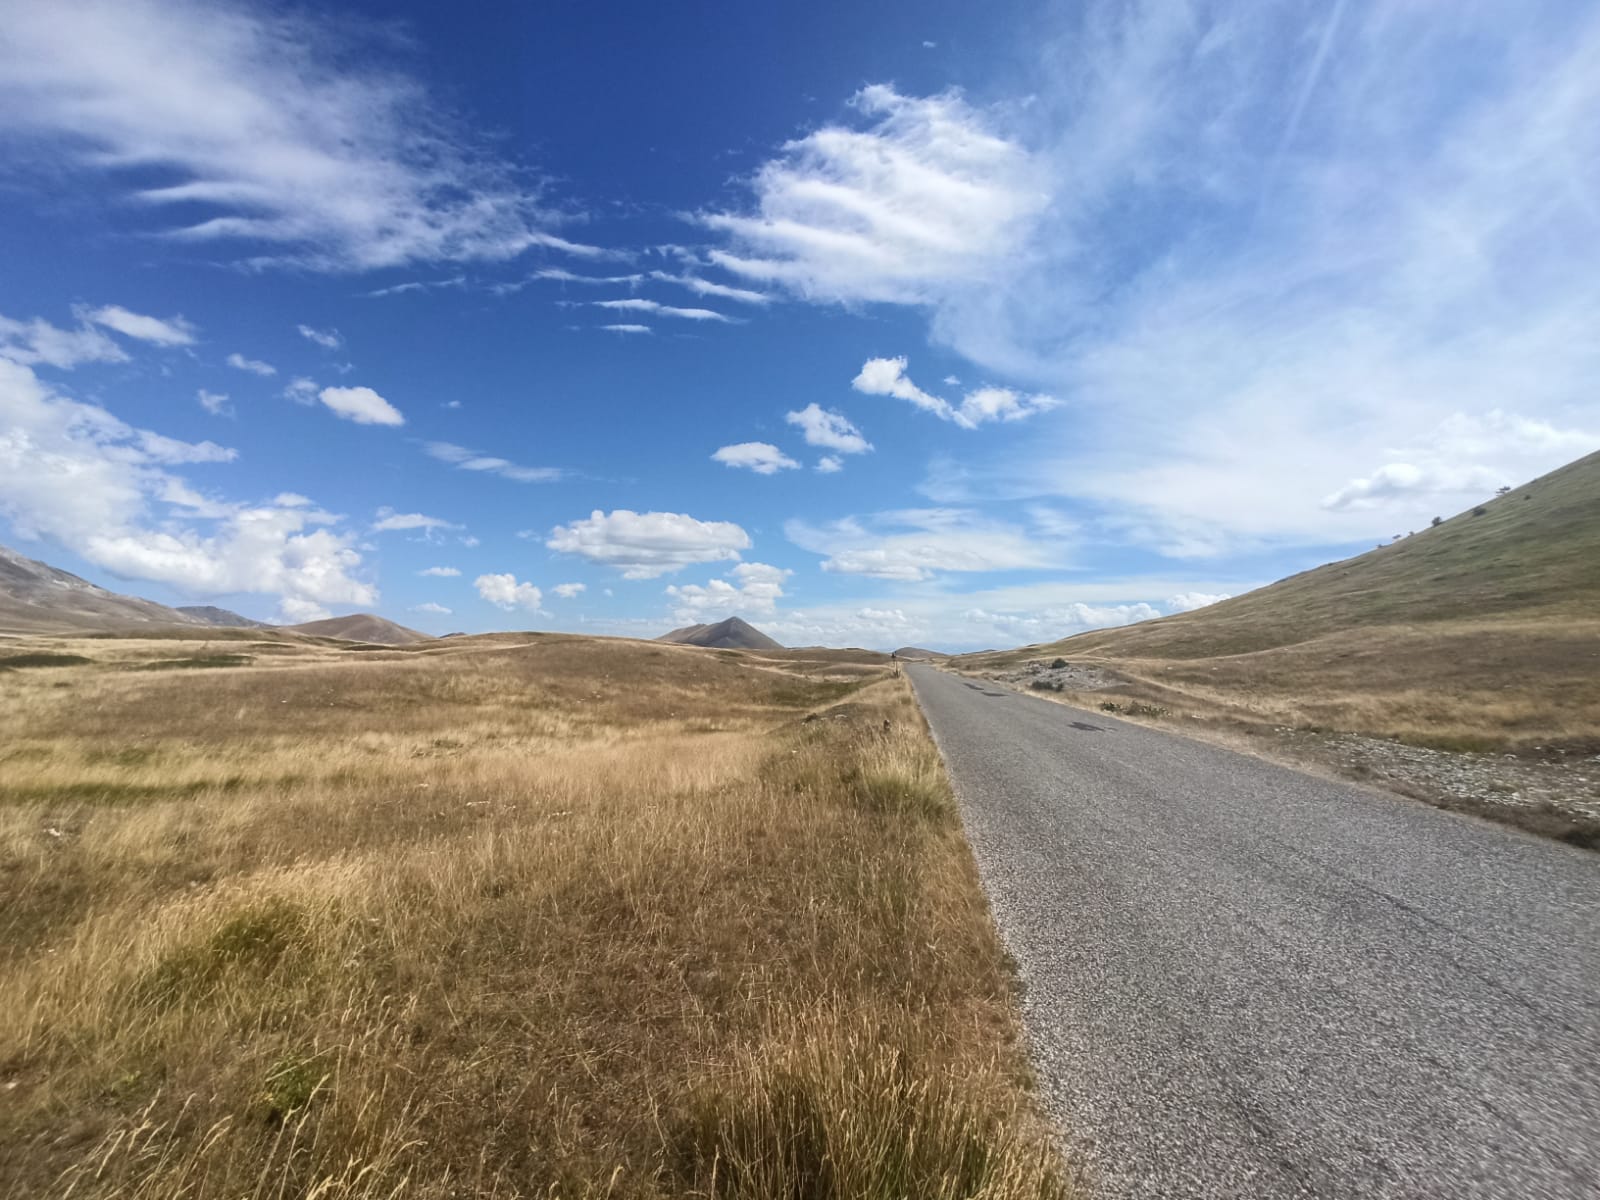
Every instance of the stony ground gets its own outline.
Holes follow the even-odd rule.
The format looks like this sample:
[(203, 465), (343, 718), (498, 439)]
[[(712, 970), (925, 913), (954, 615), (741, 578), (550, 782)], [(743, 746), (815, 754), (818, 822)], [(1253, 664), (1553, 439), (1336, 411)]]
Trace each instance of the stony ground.
[(1414, 746), (1392, 740), (1349, 734), (1315, 734), (1279, 729), (1278, 734), (1288, 748), (1341, 768), (1342, 774), (1412, 794), (1427, 792), (1476, 806), (1529, 809), (1550, 808), (1570, 812), (1600, 823), (1600, 755), (1534, 759), (1510, 754), (1449, 752)]
[(1097, 691), (1117, 686), (1124, 681), (1111, 674), (1096, 667), (1068, 662), (1062, 659), (1030, 661), (1016, 670), (987, 676), (1013, 685), (1043, 690), (1047, 687), (1056, 691)]

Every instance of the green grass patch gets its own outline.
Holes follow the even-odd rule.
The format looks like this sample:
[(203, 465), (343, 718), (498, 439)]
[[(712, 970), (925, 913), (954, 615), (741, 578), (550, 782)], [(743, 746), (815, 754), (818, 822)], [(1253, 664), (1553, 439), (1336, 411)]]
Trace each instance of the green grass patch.
[(138, 665), (132, 669), (146, 671), (184, 669), (223, 668), (249, 666), (254, 660), (252, 655), (242, 654), (214, 654), (172, 659), (164, 659)]
[(283, 899), (274, 899), (240, 909), (215, 927), (207, 936), (169, 952), (137, 982), (136, 992), (141, 1000), (167, 1005), (201, 1001), (213, 993), (228, 977), (252, 977), (262, 983), (278, 965), (308, 945), (310, 928), (303, 909)]
[(42, 668), (63, 667), (92, 664), (95, 660), (75, 654), (44, 652), (32, 652), (0, 658), (0, 669)]
[(677, 1137), (677, 1157), (685, 1193), (727, 1200), (1064, 1200), (1072, 1193), (1046, 1149), (1024, 1138), (958, 1081), (927, 1071), (895, 1045), (853, 1039), (842, 1045), (828, 1039), (747, 1067), (743, 1074), (697, 1096)]

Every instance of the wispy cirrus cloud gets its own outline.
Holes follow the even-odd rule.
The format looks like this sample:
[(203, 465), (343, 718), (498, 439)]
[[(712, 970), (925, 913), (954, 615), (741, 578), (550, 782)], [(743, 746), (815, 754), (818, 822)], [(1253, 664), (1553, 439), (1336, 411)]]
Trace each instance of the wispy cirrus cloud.
[(686, 308), (668, 305), (644, 298), (620, 298), (592, 302), (595, 307), (617, 311), (636, 312), (700, 321), (731, 323), (734, 319), (716, 311), (700, 308)]
[[(1585, 6), (1542, 0), (1520, 7), (1290, 3), (1242, 10), (1099, 0), (1065, 11), (1008, 90), (1025, 103), (865, 89), (845, 116), (781, 147), (749, 179), (751, 203), (707, 219), (724, 240), (712, 261), (816, 303), (911, 305), (926, 315), (932, 340), (994, 375), (1061, 398), (1072, 419), (1041, 416), (1026, 443), (966, 455), (966, 499), (1053, 497), (1158, 553), (1214, 556), (1270, 547), (1343, 545), (1418, 519), (1491, 478), (1529, 478), (1583, 452), (1577, 439), (1458, 447), (1451, 460), (1397, 457), (1453, 419), (1482, 421), (1497, 410), (1574, 435), (1593, 428), (1592, 384), (1599, 366), (1600, 272), (1575, 247), (1600, 243), (1600, 14)], [(885, 368), (881, 389), (953, 421), (957, 405)], [(978, 392), (970, 419), (1012, 411), (1016, 396)]]
[(463, 470), (494, 475), (517, 482), (553, 482), (564, 477), (567, 472), (560, 468), (548, 467), (526, 467), (496, 456), (488, 455), (448, 442), (436, 441), (424, 443), (424, 450), (430, 457)]
[(828, 572), (904, 582), (922, 582), (949, 573), (1060, 569), (1070, 564), (1066, 548), (1057, 540), (1031, 537), (1025, 529), (964, 508), (934, 508), (891, 511), (864, 517), (849, 517), (820, 525), (792, 519), (783, 527), (791, 543), (823, 556), (822, 569)]
[(71, 6), (28, 4), (9, 6), (0, 52), (0, 124), (27, 153), (117, 182), (135, 168), (159, 168), (175, 181), (132, 187), (128, 199), (171, 217), (164, 235), (193, 244), (223, 245), (253, 264), (287, 262), (320, 270), (360, 270), (418, 262), (504, 260), (537, 246), (583, 255), (600, 252), (552, 233), (560, 219), (525, 169), (497, 157), (400, 64), (394, 30), (237, 0), (84, 0)]

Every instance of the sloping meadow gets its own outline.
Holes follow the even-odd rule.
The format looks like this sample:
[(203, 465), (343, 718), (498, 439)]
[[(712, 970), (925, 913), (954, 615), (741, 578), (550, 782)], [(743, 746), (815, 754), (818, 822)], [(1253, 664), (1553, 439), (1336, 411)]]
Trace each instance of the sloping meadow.
[(230, 642), (230, 664), (149, 672), (149, 662), (207, 658), (213, 647), (82, 639), (26, 648), (91, 660), (0, 674), (0, 1096), (0, 1195), (100, 1197), (693, 1196), (784, 1200), (1063, 1197), (1072, 1193), (1031, 1105), (1008, 976), (939, 762), (904, 681), (890, 669), (561, 637), (466, 639), (394, 652)]

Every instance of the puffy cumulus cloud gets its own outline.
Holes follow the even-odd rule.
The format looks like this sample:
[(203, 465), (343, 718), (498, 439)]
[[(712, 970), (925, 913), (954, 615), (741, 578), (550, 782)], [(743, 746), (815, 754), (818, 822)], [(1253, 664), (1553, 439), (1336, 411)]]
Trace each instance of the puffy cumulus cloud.
[(772, 565), (751, 562), (738, 564), (724, 578), (711, 580), (705, 585), (670, 585), (666, 590), (674, 602), (674, 615), (680, 620), (697, 621), (709, 613), (745, 613), (764, 614), (774, 612), (778, 600), (784, 596), (783, 585), (792, 572)]
[(814, 469), (819, 473), (830, 474), (842, 471), (844, 464), (842, 459), (835, 455), (823, 455), (817, 462)]
[(275, 367), (270, 364), (260, 360), (250, 359), (239, 353), (235, 352), (229, 354), (225, 360), (227, 365), (235, 369), (266, 377), (274, 376), (277, 372)]
[(747, 469), (761, 475), (772, 475), (781, 470), (798, 468), (800, 464), (769, 443), (757, 442), (749, 442), (725, 446), (714, 452), (711, 459), (730, 467)]
[(1229, 593), (1186, 592), (1169, 598), (1165, 606), (1168, 613), (1173, 614), (1192, 611), (1212, 605), (1231, 598)]
[(435, 566), (419, 570), (418, 575), (426, 577), (438, 577), (445, 578), (460, 577), (461, 571), (457, 568), (445, 566)]
[(359, 386), (355, 387), (325, 387), (320, 390), (318, 397), (324, 405), (341, 418), (358, 424), (396, 426), (404, 424), (405, 418), (393, 405), (371, 388)]
[(446, 529), (460, 529), (460, 525), (446, 520), (419, 513), (400, 513), (387, 507), (377, 510), (377, 518), (372, 527), (373, 532)]
[(332, 614), (329, 609), (314, 601), (301, 597), (284, 597), (280, 602), (278, 608), (278, 623), (292, 625), (329, 618)]
[(926, 392), (911, 381), (907, 374), (907, 358), (894, 357), (869, 359), (851, 383), (855, 389), (866, 394), (887, 395), (906, 400), (923, 410), (968, 430), (985, 423), (1018, 421), (1055, 407), (1060, 403), (1055, 398), (1041, 394), (1025, 395), (1008, 388), (988, 386), (968, 391), (958, 406)]
[(435, 602), (425, 602), (412, 606), (411, 611), (429, 614), (442, 615), (448, 615), (452, 613), (451, 609)]
[(786, 421), (801, 430), (808, 445), (829, 449), (845, 454), (858, 454), (868, 452), (873, 448), (857, 428), (842, 413), (821, 408), (815, 401), (804, 409), (786, 413)]
[(117, 343), (100, 330), (85, 323), (74, 329), (62, 329), (41, 318), (22, 321), (0, 316), (0, 353), (16, 362), (28, 365), (42, 364), (68, 370), (84, 362), (121, 362), (127, 360), (127, 354)]
[(323, 270), (359, 270), (430, 261), (502, 260), (539, 245), (581, 254), (592, 253), (547, 231), (556, 222), (523, 172), (492, 155), (425, 87), (393, 63), (394, 33), (383, 26), (227, 0), (85, 0), (71, 5), (10, 5), (0, 49), (0, 110), (23, 152), (99, 176), (146, 207), (174, 214), (166, 235), (191, 243), (233, 243), (254, 251), (253, 263), (287, 262)]
[(132, 312), (120, 306), (110, 305), (91, 310), (84, 314), (89, 321), (113, 330), (131, 338), (164, 347), (192, 345), (196, 341), (194, 327), (180, 316), (164, 320)]
[(586, 591), (586, 585), (580, 582), (570, 582), (556, 585), (551, 590), (557, 596), (563, 599), (572, 599)]
[(588, 518), (555, 527), (545, 545), (556, 552), (573, 554), (620, 571), (625, 579), (651, 579), (699, 563), (736, 560), (752, 543), (746, 531), (732, 522), (702, 521), (685, 514), (666, 512), (637, 512), (621, 509), (608, 513), (596, 509)]
[(344, 339), (337, 329), (322, 330), (302, 323), (296, 327), (303, 338), (325, 349), (332, 350), (341, 348), (344, 343)]
[(463, 470), (495, 475), (518, 482), (552, 482), (561, 479), (565, 473), (561, 468), (522, 466), (497, 456), (485, 455), (465, 447), (446, 442), (429, 442), (423, 447), (429, 456)]
[(536, 613), (541, 612), (542, 593), (539, 588), (527, 582), (519, 582), (513, 573), (479, 575), (473, 584), (482, 599), (506, 611), (522, 610)]
[(161, 582), (195, 596), (243, 592), (271, 594), (304, 606), (373, 604), (377, 591), (356, 574), (362, 563), (350, 534), (337, 531), (338, 519), (298, 496), (284, 495), (262, 506), (226, 501), (202, 493), (167, 468), (180, 465), (230, 462), (235, 452), (209, 442), (189, 443), (129, 426), (104, 409), (55, 394), (24, 365), (0, 357), (0, 512), (22, 538), (54, 541), (120, 578)]
[(700, 308), (685, 308), (666, 305), (645, 298), (624, 298), (591, 302), (594, 306), (615, 311), (638, 312), (698, 321), (731, 323), (733, 319), (716, 311)]
[(233, 410), (229, 401), (229, 396), (225, 393), (214, 393), (202, 388), (197, 391), (197, 399), (203, 409), (213, 415), (222, 415), (229, 416), (233, 415)]
[(998, 278), (1009, 257), (1025, 245), (1031, 227), (1049, 199), (1035, 163), (1023, 146), (991, 130), (991, 122), (954, 92), (923, 98), (904, 96), (890, 86), (876, 85), (862, 89), (849, 103), (860, 120), (851, 125), (833, 123), (789, 143), (750, 180), (754, 211), (705, 214), (702, 222), (727, 237), (727, 248), (712, 251), (711, 261), (735, 273), (783, 287), (808, 298), (832, 302), (882, 301), (933, 304), (953, 289), (977, 287)]
[(822, 566), (825, 571), (905, 582), (925, 581), (945, 572), (963, 573), (1008, 570), (1058, 569), (1069, 564), (1067, 551), (1060, 543), (1033, 541), (1022, 528), (985, 518), (967, 509), (920, 509), (882, 513), (868, 519), (848, 518), (817, 527), (801, 520), (789, 520), (784, 529), (792, 543), (825, 556)]

